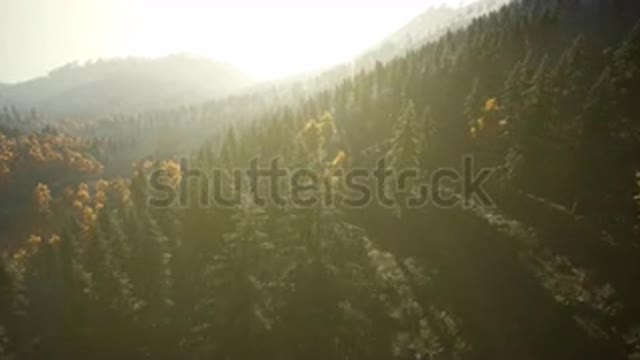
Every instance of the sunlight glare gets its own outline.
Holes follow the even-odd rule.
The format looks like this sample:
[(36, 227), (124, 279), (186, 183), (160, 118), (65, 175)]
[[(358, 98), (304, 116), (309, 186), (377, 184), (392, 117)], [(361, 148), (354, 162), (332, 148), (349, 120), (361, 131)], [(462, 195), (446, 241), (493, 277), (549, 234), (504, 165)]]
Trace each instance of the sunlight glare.
[[(431, 6), (447, 2), (437, 0), (425, 1), (400, 1), (394, 6), (372, 3), (327, 1), (314, 3), (288, 0), (279, 0), (268, 2), (245, 0), (230, 2), (195, 0), (171, 1), (139, 0), (135, 2), (122, 2), (120, 6), (134, 6), (134, 11), (123, 27), (127, 34), (122, 53), (140, 56), (159, 56), (175, 53), (191, 53), (230, 63), (258, 78), (265, 80), (317, 69), (344, 62), (373, 45)], [(447, 1), (451, 5), (460, 4), (458, 1)]]

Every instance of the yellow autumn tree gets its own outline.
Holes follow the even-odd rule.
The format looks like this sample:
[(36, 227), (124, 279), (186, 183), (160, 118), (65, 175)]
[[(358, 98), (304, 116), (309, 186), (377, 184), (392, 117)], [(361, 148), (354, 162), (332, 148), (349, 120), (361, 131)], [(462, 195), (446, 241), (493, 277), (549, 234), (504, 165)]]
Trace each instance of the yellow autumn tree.
[(336, 132), (335, 122), (331, 114), (326, 113), (318, 120), (312, 119), (307, 122), (298, 136), (307, 151), (311, 154), (316, 155), (320, 158), (323, 158), (325, 154), (323, 152), (325, 146)]
[(16, 144), (15, 140), (7, 138), (4, 134), (0, 132), (0, 178), (8, 176), (11, 172), (12, 166), (16, 158)]
[(34, 206), (37, 212), (43, 214), (47, 214), (51, 212), (51, 206), (52, 198), (51, 193), (49, 187), (45, 184), (39, 183), (35, 188), (32, 195)]
[(494, 97), (486, 100), (482, 110), (482, 114), (479, 118), (472, 122), (470, 129), (470, 133), (473, 138), (484, 137), (491, 137), (501, 135), (506, 127), (507, 123), (505, 119), (503, 119), (502, 112), (502, 108), (497, 99)]
[(166, 180), (168, 185), (174, 187), (174, 188), (178, 186), (181, 180), (181, 167), (179, 163), (175, 160), (171, 159), (172, 160), (165, 160), (160, 163), (159, 167), (166, 175)]

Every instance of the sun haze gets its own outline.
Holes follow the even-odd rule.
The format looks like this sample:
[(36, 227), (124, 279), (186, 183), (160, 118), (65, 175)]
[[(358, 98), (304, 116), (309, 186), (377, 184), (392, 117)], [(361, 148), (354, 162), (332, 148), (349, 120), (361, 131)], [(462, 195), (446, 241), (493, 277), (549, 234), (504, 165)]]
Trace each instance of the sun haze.
[(267, 2), (254, 0), (220, 1), (216, 0), (0, 0), (0, 82), (17, 82), (44, 74), (50, 69), (72, 61), (82, 61), (99, 58), (134, 56), (156, 57), (174, 53), (191, 53), (230, 63), (259, 79), (272, 79), (301, 72), (318, 69), (347, 60), (383, 38), (429, 7), (443, 4), (460, 5), (461, 0), (391, 0), (369, 2), (328, 0), (324, 1), (308, 1), (276, 0)]

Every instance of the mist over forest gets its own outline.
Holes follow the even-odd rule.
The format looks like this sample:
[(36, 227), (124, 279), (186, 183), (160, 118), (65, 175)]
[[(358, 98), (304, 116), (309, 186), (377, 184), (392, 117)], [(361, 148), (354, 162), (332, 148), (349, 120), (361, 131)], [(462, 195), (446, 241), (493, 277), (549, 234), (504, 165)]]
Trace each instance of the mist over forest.
[[(224, 59), (192, 54), (76, 59), (26, 81), (0, 81), (0, 360), (45, 359), (300, 359), (565, 360), (640, 359), (640, 2), (631, 0), (478, 0), (435, 5), (343, 61), (267, 79)], [(353, 37), (359, 24), (366, 25), (367, 4), (362, 3), (361, 18), (353, 17)], [(292, 55), (305, 49), (310, 44), (291, 43)], [(251, 61), (266, 68), (272, 54)], [(238, 49), (264, 46), (238, 41)], [(338, 50), (340, 38), (326, 38)], [(248, 28), (259, 38), (262, 27)], [(0, 57), (13, 57), (0, 46)], [(24, 69), (6, 67), (3, 74)]]

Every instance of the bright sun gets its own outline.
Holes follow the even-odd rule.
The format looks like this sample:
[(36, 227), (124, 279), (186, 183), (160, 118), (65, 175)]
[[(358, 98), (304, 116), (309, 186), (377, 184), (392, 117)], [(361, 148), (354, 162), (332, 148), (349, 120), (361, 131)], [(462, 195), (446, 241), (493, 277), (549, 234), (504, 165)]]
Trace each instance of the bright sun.
[(231, 2), (196, 0), (170, 1), (140, 0), (134, 3), (135, 15), (129, 18), (124, 28), (128, 34), (124, 53), (145, 56), (156, 56), (179, 52), (195, 53), (231, 63), (261, 79), (270, 79), (316, 69), (343, 62), (372, 45), (432, 5), (446, 2), (454, 4), (461, 1), (419, 1), (399, 0), (392, 2), (351, 2), (328, 0), (321, 2), (308, 2), (285, 0), (262, 2), (251, 0), (238, 0)]
[[(333, 64), (344, 62), (383, 39), (429, 7), (441, 4), (458, 5), (472, 0), (268, 0), (15, 0), (0, 0), (0, 25), (0, 43), (9, 57), (0, 57), (0, 81), (18, 81), (41, 75), (53, 68), (69, 62), (95, 59), (134, 56), (154, 57), (177, 53), (193, 53), (233, 64), (249, 74), (261, 79), (271, 79), (326, 67)], [(31, 19), (28, 24), (24, 22), (25, 17)]]

